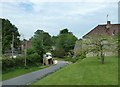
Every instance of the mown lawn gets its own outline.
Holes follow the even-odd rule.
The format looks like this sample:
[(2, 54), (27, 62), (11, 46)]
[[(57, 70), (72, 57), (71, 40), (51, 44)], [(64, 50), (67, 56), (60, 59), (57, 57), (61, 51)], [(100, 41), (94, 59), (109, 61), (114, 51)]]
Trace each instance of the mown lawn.
[(28, 73), (42, 69), (48, 67), (46, 66), (38, 66), (40, 67), (37, 66), (35, 67), (29, 67), (28, 69), (24, 68), (19, 68), (9, 72), (2, 74), (2, 80), (5, 80), (15, 77)]
[(118, 58), (116, 57), (105, 57), (105, 64), (101, 64), (100, 61), (101, 60), (96, 59), (98, 58), (88, 57), (90, 58), (86, 58), (81, 61), (79, 61), (76, 63), (75, 63), (63, 68), (60, 70), (42, 79), (32, 84), (33, 85), (117, 85), (118, 83)]

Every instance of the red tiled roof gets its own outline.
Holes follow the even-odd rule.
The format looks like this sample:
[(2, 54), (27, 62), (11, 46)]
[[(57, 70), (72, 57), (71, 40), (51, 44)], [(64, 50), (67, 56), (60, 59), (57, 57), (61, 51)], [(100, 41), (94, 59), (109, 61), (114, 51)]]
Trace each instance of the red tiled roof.
[[(105, 24), (103, 25), (99, 25), (97, 26), (92, 30), (82, 37), (84, 38), (88, 36), (91, 36), (97, 34), (106, 34), (112, 36), (110, 35), (117, 34), (118, 33), (118, 29), (120, 29), (120, 24), (111, 24), (107, 25), (109, 24)], [(108, 26), (110, 27), (107, 27)]]

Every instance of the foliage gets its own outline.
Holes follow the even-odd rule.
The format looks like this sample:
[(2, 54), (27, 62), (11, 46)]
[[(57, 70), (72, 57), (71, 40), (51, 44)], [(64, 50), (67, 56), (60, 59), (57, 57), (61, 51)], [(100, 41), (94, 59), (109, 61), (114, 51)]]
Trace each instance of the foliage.
[(82, 56), (80, 55), (84, 56), (88, 55), (87, 54), (92, 52), (93, 53), (97, 55), (99, 59), (100, 57), (102, 65), (104, 62), (104, 57), (106, 52), (115, 52), (117, 45), (116, 46), (117, 43), (116, 36), (109, 36), (104, 34), (100, 34), (98, 35), (93, 35), (86, 38), (80, 39), (80, 40), (76, 42), (76, 45), (74, 49), (75, 56)]
[(69, 33), (67, 29), (64, 29), (60, 31), (60, 33), (57, 38), (55, 47), (57, 47), (55, 48), (60, 51), (59, 52), (61, 51), (58, 49), (57, 48), (59, 48), (64, 49), (65, 53), (65, 55), (67, 55), (72, 52), (70, 51), (74, 49), (74, 46), (77, 39), (70, 31)]
[(52, 36), (52, 45), (55, 46), (57, 42), (58, 36)]
[(60, 34), (68, 34), (69, 33), (67, 28), (62, 30), (61, 29)]
[(43, 44), (43, 33), (45, 33), (41, 30), (37, 30), (35, 33), (35, 34), (32, 40), (33, 47), (38, 54), (41, 55), (41, 58), (43, 54), (45, 50), (44, 51)]
[(22, 57), (17, 57), (16, 59), (8, 58), (3, 58), (2, 61), (2, 68), (3, 72), (11, 69), (17, 67), (23, 67), (24, 65), (24, 58)]
[[(25, 59), (25, 57), (23, 56), (19, 56), (16, 58), (3, 58), (2, 61), (2, 66), (3, 72), (13, 69), (17, 67), (24, 67)], [(27, 66), (28, 66), (37, 65), (35, 64), (40, 64), (41, 62), (41, 60), (39, 59), (41, 59), (39, 55), (35, 53), (30, 55), (29, 54), (26, 58), (26, 60), (27, 64), (26, 62)]]
[(51, 49), (52, 44), (52, 40), (50, 35), (48, 34), (50, 33), (45, 32), (42, 30), (37, 30), (35, 33), (35, 34), (32, 40), (33, 47), (35, 50), (41, 57), (42, 59), (43, 54)]
[(35, 53), (35, 49), (34, 48), (30, 48), (28, 49), (27, 50), (27, 55), (30, 55)]
[(89, 38), (89, 42), (88, 46), (90, 46), (87, 48), (91, 48), (89, 50), (90, 53), (91, 51), (97, 53), (98, 55), (99, 57), (100, 55), (101, 62), (103, 65), (104, 61), (105, 52), (109, 52), (109, 48), (110, 50), (113, 45), (114, 47), (113, 40), (113, 36), (103, 35), (105, 34), (101, 34), (99, 35), (93, 35), (93, 36)]
[(18, 51), (18, 47), (20, 44), (20, 35), (18, 31), (18, 28), (14, 25), (8, 20), (6, 19), (2, 19), (2, 51), (4, 54), (6, 50), (7, 51), (11, 49), (11, 45), (13, 36), (14, 34), (14, 49), (15, 47)]
[(27, 66), (33, 66), (31, 65), (41, 64), (42, 60), (42, 58), (40, 58), (40, 56), (36, 53), (32, 54), (27, 56), (27, 61), (26, 59), (27, 63)]

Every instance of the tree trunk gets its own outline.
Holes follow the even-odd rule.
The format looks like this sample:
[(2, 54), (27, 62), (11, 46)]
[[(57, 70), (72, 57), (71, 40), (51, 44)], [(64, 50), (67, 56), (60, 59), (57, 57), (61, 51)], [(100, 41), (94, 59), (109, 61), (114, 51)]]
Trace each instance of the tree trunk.
[(101, 45), (100, 48), (100, 53), (101, 59), (101, 63), (104, 64), (104, 58), (103, 49), (103, 45)]
[(104, 64), (104, 55), (102, 51), (101, 52), (101, 63)]
[(97, 52), (97, 58), (100, 59), (99, 52)]

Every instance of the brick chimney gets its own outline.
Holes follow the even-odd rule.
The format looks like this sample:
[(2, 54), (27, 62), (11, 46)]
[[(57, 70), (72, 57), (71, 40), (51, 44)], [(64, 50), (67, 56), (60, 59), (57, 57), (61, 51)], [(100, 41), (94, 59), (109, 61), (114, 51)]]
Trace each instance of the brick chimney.
[(107, 28), (108, 30), (111, 26), (111, 21), (107, 21), (106, 29)]
[(111, 21), (107, 21), (107, 25), (111, 24)]

